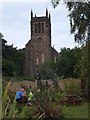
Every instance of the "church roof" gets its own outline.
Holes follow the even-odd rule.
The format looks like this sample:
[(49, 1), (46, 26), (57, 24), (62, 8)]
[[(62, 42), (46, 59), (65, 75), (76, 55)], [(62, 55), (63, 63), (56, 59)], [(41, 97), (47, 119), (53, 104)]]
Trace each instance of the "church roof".
[(51, 49), (53, 53), (54, 52), (57, 54), (59, 54), (56, 49), (54, 49), (51, 45)]
[(26, 45), (25, 45), (26, 47), (29, 43), (30, 45), (31, 40), (31, 38)]

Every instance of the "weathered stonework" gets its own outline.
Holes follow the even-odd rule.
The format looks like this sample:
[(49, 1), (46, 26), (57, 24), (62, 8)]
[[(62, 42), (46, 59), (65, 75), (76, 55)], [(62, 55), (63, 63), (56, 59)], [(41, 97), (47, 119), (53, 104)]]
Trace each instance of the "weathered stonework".
[(35, 76), (37, 72), (38, 70), (39, 72), (39, 65), (43, 64), (45, 61), (49, 61), (52, 60), (56, 61), (57, 55), (58, 57), (58, 52), (53, 48), (51, 46), (51, 18), (49, 13), (49, 18), (48, 16), (48, 12), (46, 9), (46, 16), (40, 17), (36, 17), (36, 14), (34, 18), (33, 16), (33, 12), (31, 10), (31, 38), (27, 44), (26, 43), (25, 52), (25, 75), (28, 76)]

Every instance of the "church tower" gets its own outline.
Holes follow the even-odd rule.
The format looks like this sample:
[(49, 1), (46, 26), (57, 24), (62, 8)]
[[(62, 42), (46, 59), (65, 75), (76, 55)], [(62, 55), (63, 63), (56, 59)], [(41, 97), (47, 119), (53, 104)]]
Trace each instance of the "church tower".
[(37, 17), (36, 13), (34, 18), (33, 13), (31, 9), (31, 19), (30, 23), (31, 31), (31, 40), (28, 40), (30, 41), (26, 44), (25, 51), (25, 75), (28, 76), (35, 76), (36, 74), (39, 70), (39, 66), (44, 63), (44, 62), (52, 59), (51, 40), (51, 17), (49, 13), (48, 15), (48, 11), (46, 8), (46, 15), (41, 17)]
[[(44, 40), (45, 44), (47, 42), (50, 46), (51, 44), (51, 26), (50, 15), (48, 15), (48, 11), (46, 8), (46, 16), (42, 17), (37, 17), (36, 18), (36, 13), (34, 18), (33, 16), (33, 12), (31, 10), (31, 39), (35, 39), (34, 40), (38, 38), (41, 38), (43, 42)], [(44, 39), (45, 38), (47, 39)]]

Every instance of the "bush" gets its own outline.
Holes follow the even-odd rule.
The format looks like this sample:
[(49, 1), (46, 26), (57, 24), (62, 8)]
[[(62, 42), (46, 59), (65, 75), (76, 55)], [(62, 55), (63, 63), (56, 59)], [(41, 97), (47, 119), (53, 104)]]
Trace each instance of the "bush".
[[(66, 95), (70, 94), (78, 96), (81, 96), (81, 85), (80, 87), (79, 83), (76, 83), (78, 82), (73, 79), (68, 80), (70, 81), (66, 80), (63, 80), (64, 84), (64, 93), (68, 94)], [(66, 81), (67, 81), (67, 82), (66, 83)]]

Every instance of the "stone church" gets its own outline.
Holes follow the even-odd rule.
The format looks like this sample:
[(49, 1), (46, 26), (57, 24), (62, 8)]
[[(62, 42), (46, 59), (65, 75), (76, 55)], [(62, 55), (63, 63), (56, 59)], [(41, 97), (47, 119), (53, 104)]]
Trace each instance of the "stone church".
[(25, 47), (25, 76), (35, 76), (39, 70), (39, 66), (45, 62), (45, 61), (49, 61), (54, 60), (56, 62), (58, 56), (58, 52), (51, 46), (51, 17), (49, 13), (48, 15), (48, 11), (46, 8), (46, 15), (41, 17), (37, 17), (35, 13), (35, 16), (33, 16), (33, 12), (31, 10), (31, 20), (30, 24), (31, 28), (31, 38), (28, 42)]

